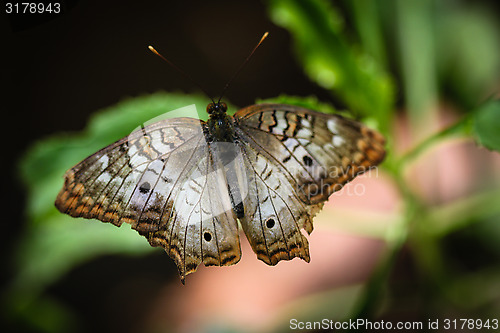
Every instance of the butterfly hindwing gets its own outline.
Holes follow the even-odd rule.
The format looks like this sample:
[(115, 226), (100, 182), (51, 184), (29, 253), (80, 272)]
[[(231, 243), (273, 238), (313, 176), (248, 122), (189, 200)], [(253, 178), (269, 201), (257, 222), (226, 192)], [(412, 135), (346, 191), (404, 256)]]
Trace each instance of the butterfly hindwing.
[(270, 265), (275, 265), (281, 260), (289, 260), (295, 257), (300, 257), (309, 263), (310, 258), (307, 238), (300, 232), (303, 227), (308, 233), (312, 232), (312, 217), (321, 208), (322, 204), (308, 206), (300, 199), (286, 176), (274, 162), (267, 153), (252, 149), (250, 144), (245, 150), (246, 163), (248, 182), (248, 196), (245, 202), (245, 215), (241, 220), (242, 227), (252, 247), (258, 258)]
[(205, 150), (204, 154), (197, 156), (196, 162), (186, 177), (185, 181), (181, 181), (173, 190), (172, 208), (168, 210), (170, 215), (167, 219), (166, 226), (149, 235), (149, 241), (154, 246), (162, 246), (177, 264), (183, 281), (186, 275), (195, 271), (199, 264), (203, 262), (207, 266), (215, 265), (220, 266), (234, 264), (238, 262), (241, 256), (237, 221), (232, 211), (224, 176), (221, 170), (216, 168), (209, 152), (210, 147), (205, 145)]

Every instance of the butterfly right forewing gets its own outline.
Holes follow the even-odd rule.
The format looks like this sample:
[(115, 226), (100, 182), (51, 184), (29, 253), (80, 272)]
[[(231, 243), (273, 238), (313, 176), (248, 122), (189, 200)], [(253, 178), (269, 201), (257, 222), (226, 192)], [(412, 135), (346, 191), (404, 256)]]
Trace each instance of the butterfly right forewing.
[(320, 203), (328, 199), (329, 195), (338, 190), (357, 175), (366, 171), (380, 163), (385, 155), (384, 145), (385, 141), (381, 135), (358, 122), (338, 115), (330, 115), (290, 105), (274, 104), (259, 104), (242, 109), (235, 114), (239, 127), (248, 137), (253, 138), (250, 143), (254, 148), (267, 151), (274, 161), (291, 182), (304, 202), (308, 204)]

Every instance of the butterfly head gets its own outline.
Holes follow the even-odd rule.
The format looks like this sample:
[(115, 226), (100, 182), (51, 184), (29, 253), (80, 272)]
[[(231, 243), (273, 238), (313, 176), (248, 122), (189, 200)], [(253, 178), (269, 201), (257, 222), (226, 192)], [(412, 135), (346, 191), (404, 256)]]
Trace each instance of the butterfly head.
[(213, 102), (207, 105), (207, 112), (210, 116), (211, 115), (225, 114), (227, 110), (227, 107), (226, 103), (222, 102), (216, 102), (218, 103)]

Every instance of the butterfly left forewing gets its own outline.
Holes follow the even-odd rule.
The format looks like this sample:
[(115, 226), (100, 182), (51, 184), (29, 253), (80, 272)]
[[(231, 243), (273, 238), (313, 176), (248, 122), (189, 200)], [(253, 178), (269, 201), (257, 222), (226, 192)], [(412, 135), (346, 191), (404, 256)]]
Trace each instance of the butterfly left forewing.
[[(133, 224), (137, 223), (142, 208), (141, 203), (145, 203), (155, 199), (150, 193), (151, 186), (158, 182), (157, 189), (162, 188), (165, 193), (171, 190), (173, 177), (183, 169), (178, 165), (181, 160), (173, 158), (168, 160), (181, 150), (189, 151), (198, 145), (202, 138), (200, 122), (196, 120), (187, 118), (177, 118), (156, 123), (134, 133), (100, 150), (87, 158), (66, 172), (64, 184), (56, 199), (55, 205), (62, 212), (75, 217), (95, 218), (118, 225), (124, 222)], [(166, 163), (175, 171), (170, 175), (160, 175), (165, 169)]]

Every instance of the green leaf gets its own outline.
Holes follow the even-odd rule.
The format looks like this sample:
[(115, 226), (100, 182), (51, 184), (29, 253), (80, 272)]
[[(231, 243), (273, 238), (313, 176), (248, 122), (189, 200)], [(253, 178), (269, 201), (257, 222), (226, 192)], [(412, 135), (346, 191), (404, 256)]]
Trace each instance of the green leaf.
[(355, 50), (349, 46), (342, 32), (342, 20), (336, 11), (328, 2), (321, 0), (302, 1), (298, 0), (271, 0), (269, 7), (271, 19), (277, 24), (289, 30), (294, 39), (296, 51), (305, 71), (312, 80), (342, 98), (351, 110), (364, 116), (373, 116), (377, 121), (379, 126), (383, 132), (387, 132), (394, 103), (394, 88), (391, 78), (381, 70), (375, 60), (367, 54)]
[(469, 109), (478, 103), (478, 96), (483, 96), (485, 91), (494, 91), (498, 85), (498, 75), (500, 71), (500, 39), (498, 38), (499, 22), (493, 11), (484, 6), (484, 3), (476, 2), (465, 3), (461, 6), (457, 6), (451, 2), (440, 2), (441, 12), (436, 24), (437, 28), (436, 35), (436, 53), (437, 69), (441, 81), (447, 85), (448, 94), (453, 94), (454, 102), (460, 102), (464, 109)]
[(382, 26), (381, 22), (383, 19), (380, 10), (387, 3), (381, 3), (376, 1), (354, 0), (348, 0), (344, 2), (351, 9), (350, 12), (354, 22), (356, 30), (359, 36), (360, 40), (365, 52), (366, 52), (375, 58), (379, 65), (383, 65), (385, 69), (387, 66), (387, 52), (385, 42), (382, 31)]
[(431, 0), (421, 0), (419, 1), (394, 1), (395, 12), (397, 19), (396, 34), (399, 47), (400, 58), (398, 62), (400, 65), (403, 83), (401, 88), (403, 93), (410, 124), (410, 130), (418, 132), (427, 126), (425, 122), (435, 117), (435, 110), (434, 106), (438, 97), (438, 87), (437, 83), (434, 33), (436, 21), (434, 17), (434, 11), (435, 2)]
[(331, 114), (336, 113), (340, 113), (334, 107), (329, 104), (320, 102), (315, 96), (302, 97), (296, 96), (281, 95), (275, 98), (261, 99), (257, 100), (257, 103), (268, 103), (285, 104), (294, 105), (302, 107), (309, 109)]
[(478, 108), (474, 114), (474, 134), (478, 143), (491, 150), (500, 151), (500, 100), (491, 100)]

